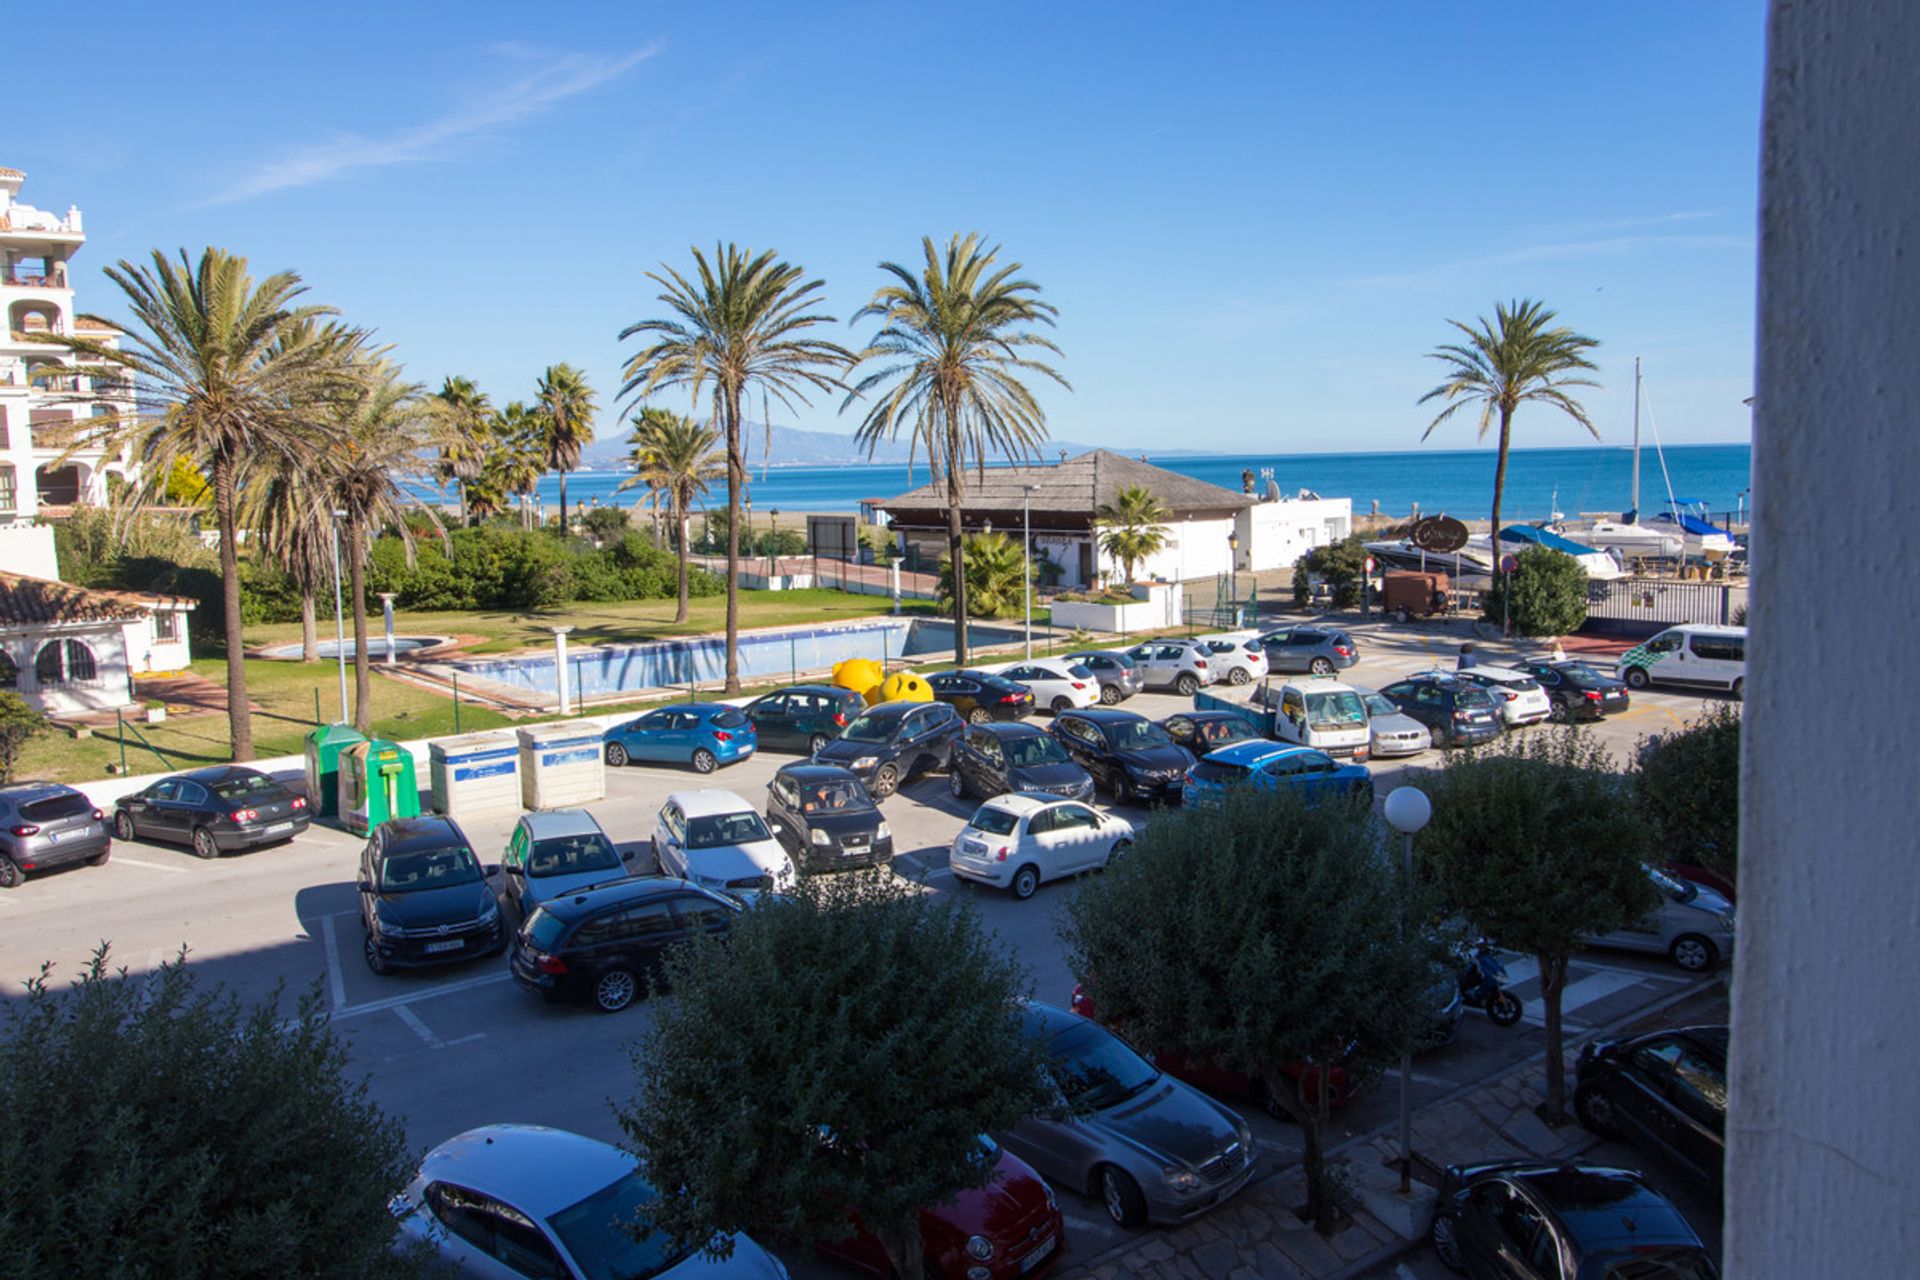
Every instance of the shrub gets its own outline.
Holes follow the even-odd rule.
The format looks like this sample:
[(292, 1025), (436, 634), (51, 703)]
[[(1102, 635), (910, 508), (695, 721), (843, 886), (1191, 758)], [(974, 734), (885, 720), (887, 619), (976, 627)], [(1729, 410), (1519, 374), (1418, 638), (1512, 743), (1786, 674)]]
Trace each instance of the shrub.
[(607, 506), (603, 507), (589, 507), (579, 522), (595, 542), (604, 543), (617, 540), (629, 528), (630, 512), (627, 508)]
[(1589, 586), (1586, 572), (1573, 557), (1549, 548), (1533, 545), (1519, 552), (1514, 573), (1496, 577), (1494, 585), (1484, 598), (1484, 616), (1489, 622), (1502, 623), (1508, 620), (1507, 603), (1511, 596), (1511, 629), (1526, 636), (1562, 636), (1576, 631), (1586, 622)]
[(26, 743), (47, 727), (46, 719), (14, 692), (0, 690), (0, 783), (11, 783), (19, 755)]
[(1737, 876), (1739, 833), (1739, 785), (1741, 717), (1733, 707), (1722, 704), (1711, 706), (1684, 728), (1642, 743), (1633, 777), (1635, 793), (1667, 857), (1682, 863), (1695, 863), (1733, 879)]
[(1311, 600), (1311, 577), (1317, 573), (1332, 589), (1334, 608), (1349, 608), (1358, 604), (1367, 555), (1360, 535), (1351, 535), (1341, 541), (1312, 549), (1296, 561), (1293, 578), (1294, 601), (1297, 607), (1306, 607)]

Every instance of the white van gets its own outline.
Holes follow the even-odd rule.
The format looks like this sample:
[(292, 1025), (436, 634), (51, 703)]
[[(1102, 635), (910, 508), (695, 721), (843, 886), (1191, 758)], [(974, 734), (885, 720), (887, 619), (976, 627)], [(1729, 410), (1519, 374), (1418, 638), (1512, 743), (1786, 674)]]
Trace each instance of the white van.
[(1268, 703), (1274, 708), (1273, 725), (1276, 740), (1316, 748), (1332, 756), (1362, 761), (1369, 758), (1371, 742), (1371, 724), (1364, 700), (1354, 688), (1329, 678), (1303, 678), (1282, 685), (1277, 699)]
[(1656, 683), (1722, 689), (1738, 699), (1743, 692), (1746, 649), (1746, 627), (1685, 624), (1669, 628), (1623, 654), (1616, 664), (1616, 673), (1631, 689), (1640, 690)]

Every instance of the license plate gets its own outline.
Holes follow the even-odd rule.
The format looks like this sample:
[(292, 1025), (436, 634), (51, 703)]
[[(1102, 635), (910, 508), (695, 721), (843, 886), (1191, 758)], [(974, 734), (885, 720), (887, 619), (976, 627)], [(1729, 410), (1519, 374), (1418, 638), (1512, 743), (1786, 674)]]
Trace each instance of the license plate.
[(423, 949), (428, 954), (448, 952), (461, 949), (464, 945), (464, 939), (452, 939), (427, 943)]
[(985, 845), (977, 841), (971, 840), (966, 840), (962, 846), (964, 852), (971, 854), (982, 855), (986, 852)]
[(1055, 1248), (1058, 1240), (1058, 1236), (1050, 1236), (1021, 1261), (1022, 1272), (1032, 1270), (1051, 1255)]
[(864, 837), (850, 837), (842, 841), (843, 848), (851, 850), (856, 850), (865, 848), (868, 840)]
[(295, 825), (290, 821), (282, 822), (276, 823), (266, 828), (266, 834), (280, 834), (291, 832)]

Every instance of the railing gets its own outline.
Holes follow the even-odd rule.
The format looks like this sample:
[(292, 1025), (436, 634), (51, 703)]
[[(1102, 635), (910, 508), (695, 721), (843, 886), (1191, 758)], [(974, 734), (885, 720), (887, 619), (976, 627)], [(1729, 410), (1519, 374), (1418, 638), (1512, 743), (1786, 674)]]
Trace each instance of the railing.
[(1746, 582), (1736, 583), (1635, 577), (1589, 584), (1589, 622), (1601, 624), (1598, 629), (1653, 631), (1669, 625), (1684, 623), (1731, 625), (1746, 607), (1748, 590)]

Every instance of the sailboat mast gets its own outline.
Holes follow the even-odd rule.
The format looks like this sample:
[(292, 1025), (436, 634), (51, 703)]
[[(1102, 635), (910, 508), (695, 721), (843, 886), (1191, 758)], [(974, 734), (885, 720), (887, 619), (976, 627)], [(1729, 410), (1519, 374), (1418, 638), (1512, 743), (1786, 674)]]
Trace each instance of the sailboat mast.
[(1641, 359), (1636, 355), (1635, 362), (1635, 379), (1634, 384), (1635, 394), (1633, 410), (1633, 446), (1631, 508), (1635, 514), (1635, 520), (1639, 519), (1640, 497), (1640, 409), (1641, 387)]

